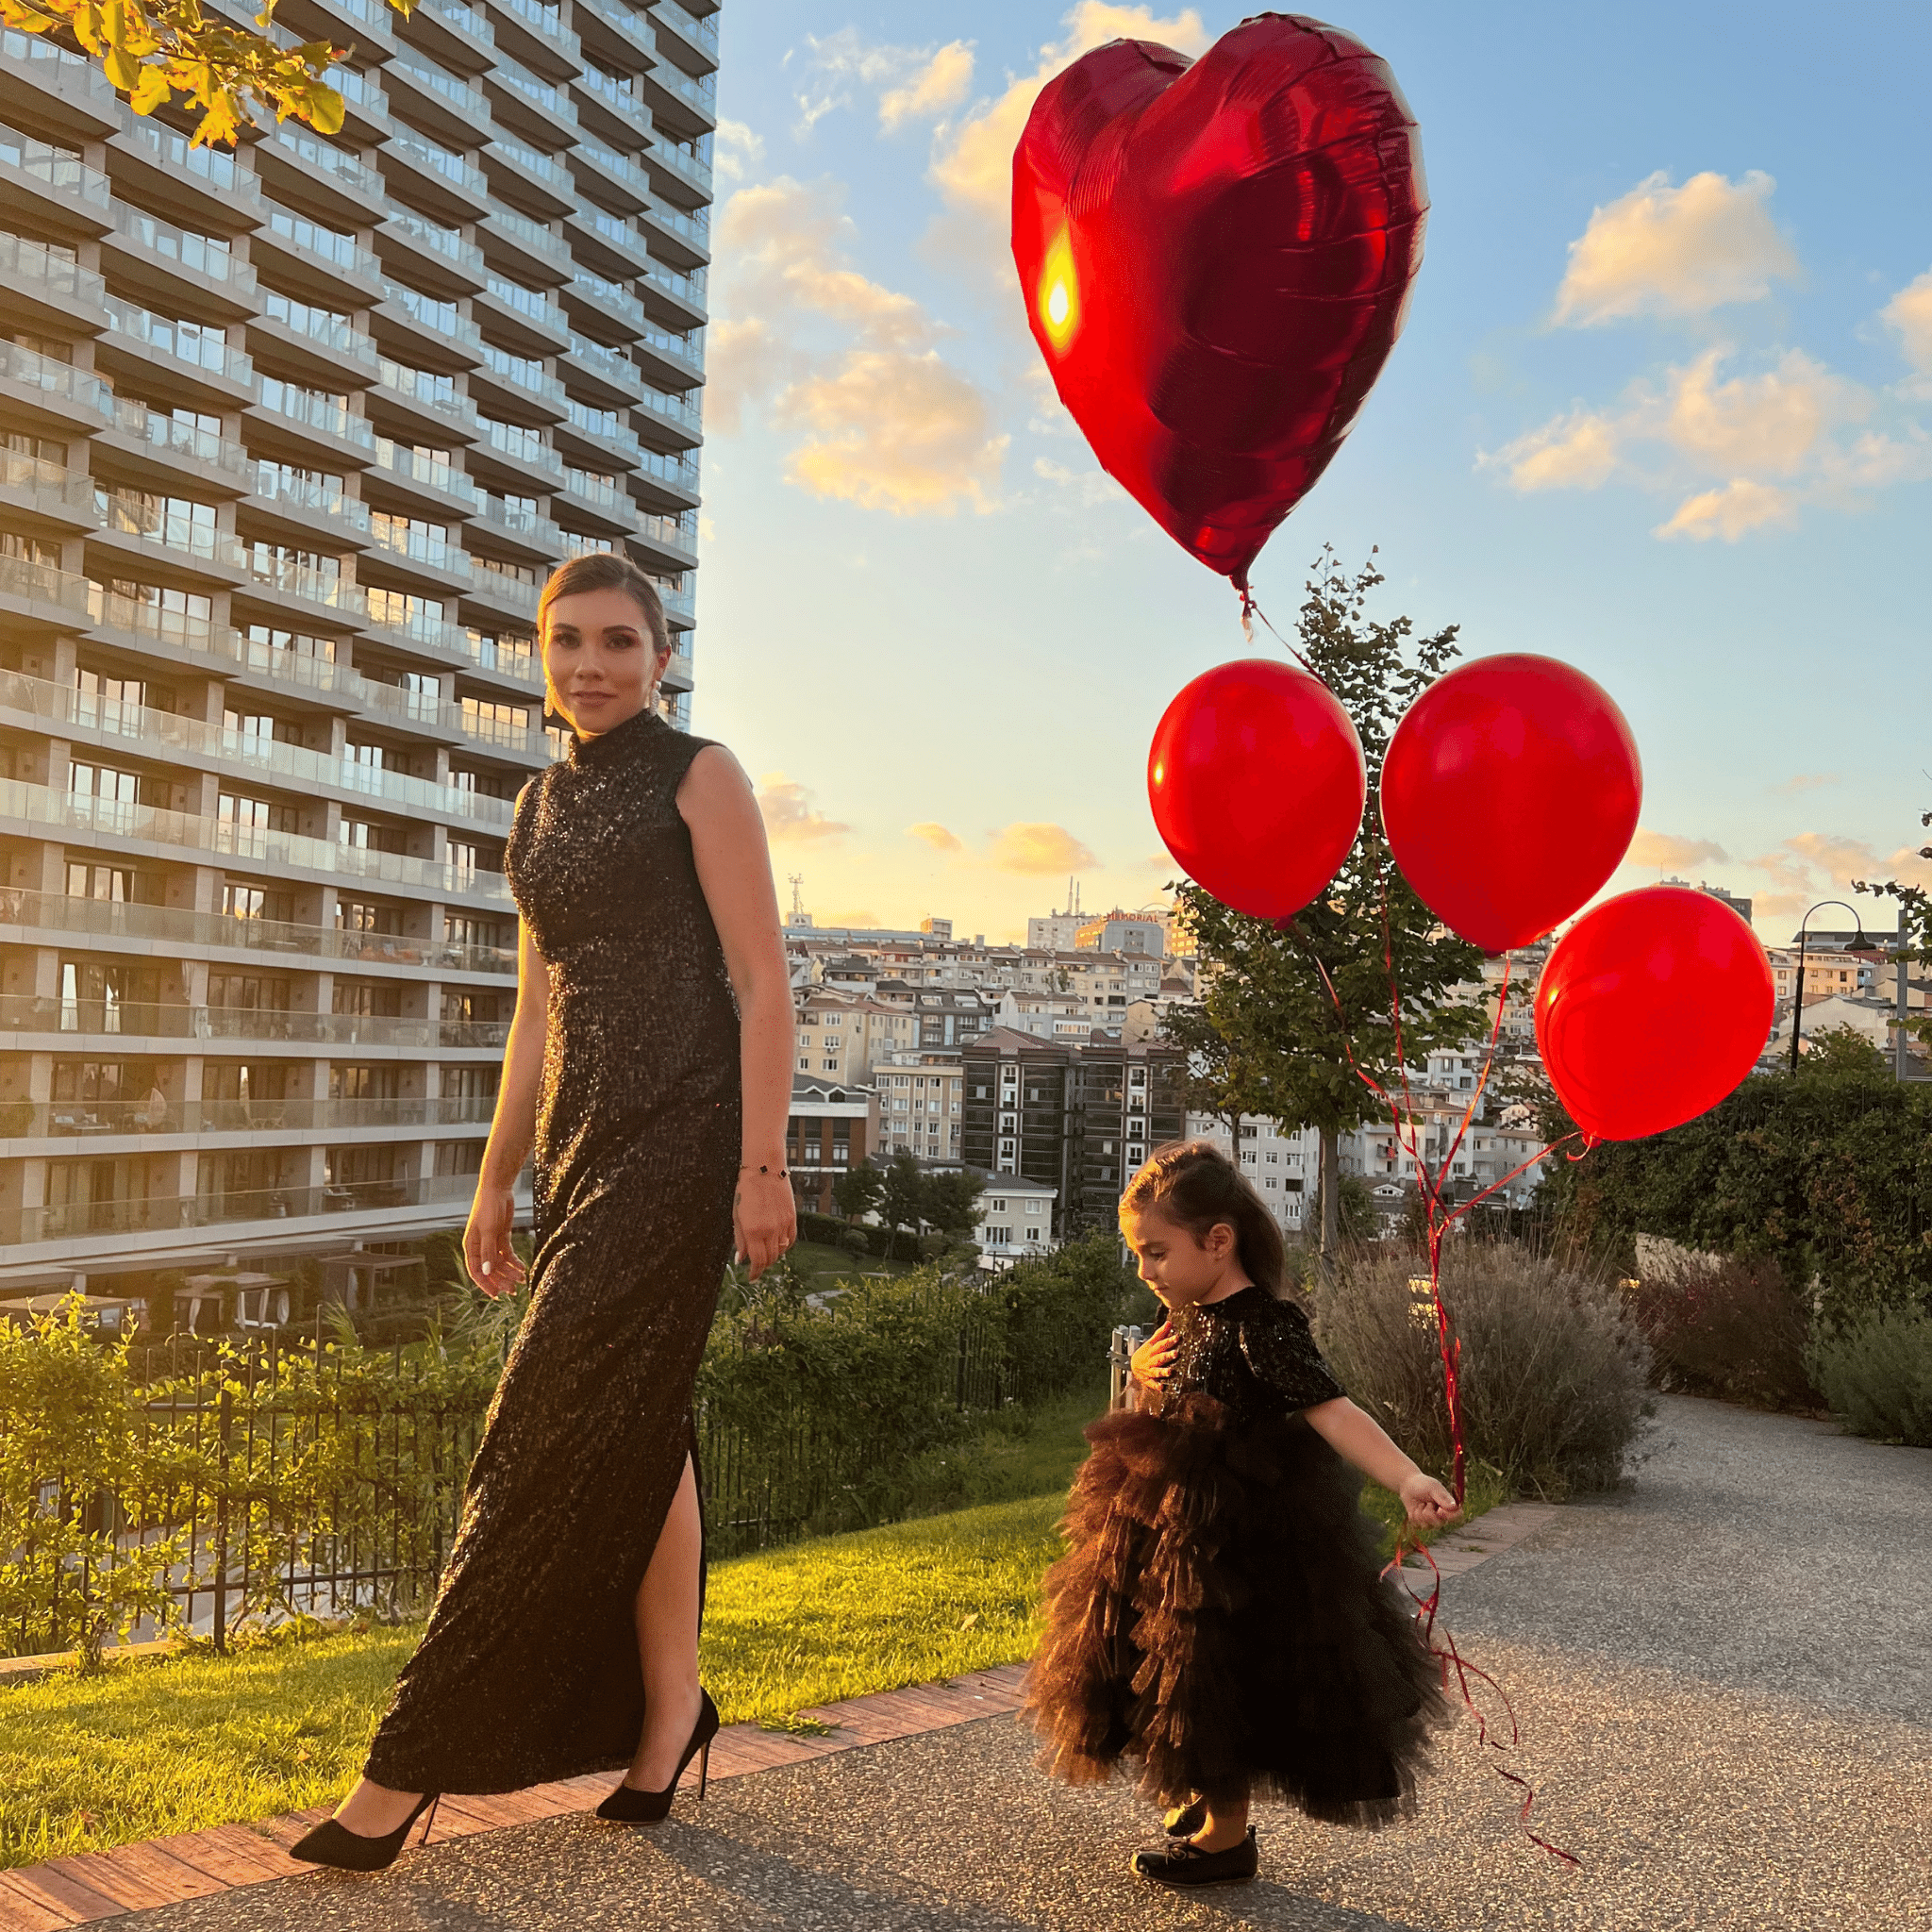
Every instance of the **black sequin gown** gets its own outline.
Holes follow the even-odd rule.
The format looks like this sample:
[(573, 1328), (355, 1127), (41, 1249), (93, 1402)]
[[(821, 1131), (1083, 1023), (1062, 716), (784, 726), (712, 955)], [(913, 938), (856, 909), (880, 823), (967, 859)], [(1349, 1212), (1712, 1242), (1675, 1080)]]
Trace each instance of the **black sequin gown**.
[(521, 913), (550, 972), (550, 1007), (535, 1141), (536, 1243), (527, 1308), (471, 1468), (458, 1533), (424, 1639), (402, 1674), (367, 1759), (366, 1775), (391, 1789), (486, 1794), (629, 1763), (641, 1733), (643, 1701), (633, 1599), (691, 1450), (693, 1384), (731, 1245), (741, 1092), (737, 1007), (675, 794), (693, 758), (707, 743), (643, 711), (574, 748), (524, 790), (509, 835), (505, 867)]
[(1138, 1767), (1142, 1793), (1163, 1804), (1274, 1795), (1326, 1822), (1375, 1827), (1410, 1809), (1431, 1727), (1447, 1713), (1435, 1671), (1397, 1585), (1379, 1578), (1378, 1529), (1359, 1507), (1361, 1479), (1299, 1412), (1344, 1393), (1317, 1349), (1303, 1310), (1252, 1285), (1222, 1302), (1176, 1313), (1177, 1352), (1156, 1408), (1110, 1413), (1087, 1428), (1091, 1452), (1076, 1476), (1064, 1526), (1070, 1549), (1045, 1576), (1047, 1629), (1027, 1678), (1027, 1713), (1043, 1738), (1042, 1767), (1074, 1783), (1102, 1782), (1124, 1757)]

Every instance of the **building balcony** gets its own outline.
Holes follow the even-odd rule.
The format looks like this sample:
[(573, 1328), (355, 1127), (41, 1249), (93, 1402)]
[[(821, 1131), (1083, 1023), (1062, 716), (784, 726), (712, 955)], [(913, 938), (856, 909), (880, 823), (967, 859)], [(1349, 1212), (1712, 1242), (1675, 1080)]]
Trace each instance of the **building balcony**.
[(93, 492), (97, 528), (88, 534), (88, 558), (91, 570), (113, 576), (150, 576), (158, 570), (175, 581), (190, 579), (232, 587), (248, 574), (243, 549), (232, 532), (177, 515), (165, 506), (175, 501), (134, 491), (107, 488), (95, 483)]
[(539, 513), (508, 506), (501, 496), (485, 496), (475, 519), (476, 531), (490, 535), (502, 548), (524, 560), (545, 567), (559, 561), (568, 554), (563, 532), (554, 521)]
[(639, 55), (655, 58), (655, 38), (651, 20), (639, 8), (628, 5), (626, 0), (574, 0), (574, 15), (588, 45), (621, 63), (635, 61)]
[(30, 123), (44, 122), (81, 141), (101, 140), (118, 125), (118, 95), (97, 63), (55, 43), (46, 36), (26, 34), (8, 27), (0, 32), (0, 110), (10, 107)]
[(441, 447), (454, 441), (472, 444), (480, 433), (475, 407), (468, 396), (446, 391), (436, 373), (397, 363), (384, 357), (379, 363), (377, 385), (368, 392), (369, 407), (391, 440)]
[(149, 408), (144, 403), (129, 397), (115, 397), (113, 423), (94, 440), (95, 452), (120, 458), (110, 467), (132, 472), (142, 486), (200, 500), (232, 498), (246, 490), (253, 466), (244, 448), (193, 424)]
[(478, 494), (464, 473), (411, 445), (379, 436), (375, 440), (374, 467), (364, 474), (362, 488), (366, 501), (443, 521), (459, 521), (478, 514)]
[(674, 332), (688, 332), (704, 325), (708, 320), (707, 300), (708, 271), (702, 267), (681, 274), (653, 260), (639, 279), (639, 289), (647, 311), (653, 319), (667, 325)]
[(707, 75), (715, 73), (719, 63), (719, 23), (715, 11), (699, 18), (674, 0), (652, 0), (651, 13), (658, 53), (692, 74)]
[(259, 396), (244, 414), (244, 430), (252, 452), (281, 457), (303, 468), (319, 463), (326, 472), (361, 468), (373, 459), (374, 436), (370, 424), (325, 392), (308, 391), (275, 378), (264, 378)]
[[(419, 1056), (426, 1051), (500, 1049), (507, 1041), (508, 1022), (466, 1022), (157, 1003), (108, 1004), (96, 1000), (0, 995), (0, 1034), (39, 1037), (69, 1047), (75, 1038), (117, 1040), (124, 1053), (153, 1053), (158, 1043), (181, 1041), (270, 1042), (387, 1048)], [(27, 1042), (17, 1038), (8, 1043), (20, 1048)]]
[(657, 446), (676, 450), (691, 449), (702, 443), (701, 408), (695, 398), (646, 387), (633, 412), (633, 420)]
[(570, 335), (569, 353), (558, 360), (558, 372), (567, 391), (595, 408), (623, 408), (638, 403), (644, 394), (645, 385), (635, 364), (622, 351), (609, 349), (574, 331)]
[(470, 595), (474, 573), (468, 554), (453, 540), (378, 520), (371, 525), (371, 546), (364, 562), (369, 570), (411, 589), (425, 591), (433, 596)]
[(484, 622), (506, 622), (527, 631), (535, 624), (541, 586), (488, 567), (488, 560), (478, 558), (475, 561), (473, 583), (464, 592), (463, 603), (466, 613)]
[(344, 133), (351, 139), (364, 144), (381, 143), (392, 136), (395, 126), (390, 117), (388, 98), (378, 81), (369, 75), (339, 62), (329, 70), (328, 82), (341, 92), (345, 107)]
[[(665, 691), (674, 694), (687, 692), (693, 689), (693, 662), (688, 648), (674, 649), (667, 662), (661, 685)], [(688, 637), (679, 641), (687, 648), (691, 641)]]
[(375, 51), (384, 58), (392, 58), (396, 51), (395, 28), (401, 18), (384, 0), (288, 0), (277, 11), (278, 25), (286, 13), (286, 23), (307, 38), (326, 40), (339, 46), (350, 44)]
[(265, 537), (272, 541), (333, 552), (363, 550), (370, 542), (370, 515), (368, 506), (345, 494), (340, 485), (325, 477), (307, 480), (288, 475), (279, 465), (258, 464), (251, 493), (239, 507), (238, 515), (248, 524), (243, 538)]
[[(95, 1155), (156, 1152), (156, 1143), (189, 1137), (302, 1135), (305, 1140), (319, 1132), (341, 1133), (403, 1128), (488, 1126), (495, 1105), (493, 1096), (423, 1097), (385, 1099), (189, 1100), (170, 1103), (158, 1118), (151, 1117), (147, 1101), (74, 1102), (0, 1102), (0, 1133), (14, 1158), (36, 1151), (18, 1143), (38, 1141), (66, 1141), (85, 1138)], [(61, 1144), (46, 1151), (64, 1154), (72, 1150)]]
[(643, 211), (653, 202), (648, 174), (636, 157), (586, 138), (569, 155), (577, 195), (626, 216)]
[(248, 581), (237, 587), (237, 596), (264, 603), (300, 621), (301, 626), (359, 625), (367, 621), (366, 598), (360, 589), (345, 574), (276, 555), (258, 539), (247, 548)]
[[(319, 196), (330, 204), (333, 221), (340, 227), (359, 229), (379, 224), (386, 210), (386, 189), (381, 175), (352, 155), (303, 130), (294, 122), (283, 122), (255, 147), (257, 168), (269, 192), (297, 204), (311, 203)], [(331, 82), (354, 79), (348, 70), (332, 70)], [(385, 115), (384, 133), (390, 128)]]
[(555, 78), (567, 78), (581, 69), (582, 61), (581, 44), (577, 33), (562, 25), (559, 7), (538, 0), (498, 0), (503, 25), (497, 42), (531, 69)]
[(0, 125), (0, 191), (7, 194), (9, 206), (33, 214), (36, 225), (47, 225), (63, 235), (100, 235), (111, 225), (111, 188), (108, 178), (51, 145)]
[(490, 419), (478, 418), (481, 435), (470, 457), (473, 477), (482, 481), (486, 474), (492, 488), (513, 494), (529, 493), (533, 482), (539, 491), (561, 487), (564, 467), (555, 449), (540, 432)]
[[(512, 58), (501, 54), (482, 81), (502, 125), (540, 143), (574, 141), (577, 135), (578, 112), (565, 88), (539, 77)], [(574, 87), (580, 76), (573, 75), (570, 81)]]
[(475, 244), (464, 241), (459, 231), (430, 220), (391, 201), (383, 225), (375, 231), (375, 242), (386, 276), (407, 275), (412, 285), (435, 296), (453, 298), (475, 293), (484, 286), (484, 257)]
[(575, 272), (571, 283), (561, 291), (561, 298), (573, 325), (587, 337), (611, 346), (635, 341), (651, 325), (641, 304), (629, 289), (581, 267)]
[(408, 204), (427, 209), (438, 218), (451, 224), (475, 223), (488, 210), (489, 181), (483, 171), (467, 160), (463, 155), (431, 142), (427, 138), (399, 131), (380, 152), (385, 183), (392, 198), (401, 188)]
[(0, 341), (0, 404), (11, 425), (61, 439), (93, 434), (113, 417), (114, 399), (110, 389), (92, 375), (11, 342)]
[(101, 267), (118, 292), (160, 309), (231, 324), (253, 314), (258, 296), (253, 265), (235, 258), (225, 242), (176, 226), (118, 202), (113, 207), (113, 228), (101, 243)]
[[(31, 940), (39, 936), (55, 942), (78, 936), (117, 945), (215, 957), (273, 958), (285, 961), (350, 962), (363, 969), (433, 970), (441, 974), (479, 975), (488, 983), (517, 974), (514, 948), (455, 945), (432, 940), (199, 912), (181, 908), (97, 900), (0, 886), (0, 921), (17, 927)], [(504, 828), (513, 804), (445, 788), (453, 796), (505, 808)]]
[(655, 256), (659, 256), (680, 270), (708, 265), (710, 258), (708, 207), (702, 207), (691, 212), (681, 210), (655, 195), (637, 217)]
[[(541, 696), (545, 681), (540, 655), (517, 641), (465, 630), (465, 645), (475, 673), (514, 684), (519, 697)], [(506, 828), (513, 808), (513, 801), (489, 801), (504, 806)]]
[(265, 309), (248, 318), (245, 340), (254, 358), (300, 381), (330, 390), (363, 389), (377, 379), (378, 354), (373, 339), (344, 323), (337, 321), (331, 312), (291, 301), (269, 291)]
[(489, 276), (485, 291), (472, 299), (472, 314), (496, 337), (524, 353), (542, 356), (561, 353), (568, 345), (570, 331), (557, 299), (493, 274)]
[(419, 0), (419, 7), (401, 32), (442, 66), (457, 73), (471, 74), (496, 58), (496, 38), (491, 22), (480, 9), (463, 4), (463, 0)]
[(555, 435), (558, 449), (579, 468), (628, 470), (639, 465), (645, 454), (635, 434), (615, 411), (591, 409), (572, 401), (565, 420), (558, 425)]
[(621, 538), (630, 536), (637, 524), (637, 510), (621, 482), (608, 483), (577, 468), (566, 467), (563, 486), (553, 491), (553, 509), (570, 514), (574, 526), (581, 526), (592, 534)]
[[(676, 141), (692, 140), (714, 131), (717, 124), (715, 72), (693, 76), (671, 59), (661, 58), (639, 77), (639, 92), (655, 123)], [(661, 14), (653, 14), (660, 54), (671, 36), (664, 31)]]
[(513, 140), (500, 126), (481, 156), (493, 196), (549, 217), (564, 214), (575, 205), (575, 189), (571, 171), (560, 158)]
[(674, 392), (684, 392), (704, 382), (703, 357), (704, 331), (676, 332), (649, 324), (633, 344), (633, 353), (649, 380)]
[(41, 533), (61, 536), (92, 530), (97, 525), (92, 477), (55, 462), (8, 450), (0, 450), (0, 504)]
[(410, 287), (385, 279), (382, 303), (372, 311), (371, 324), (380, 351), (401, 359), (438, 369), (468, 368), (481, 358), (481, 333), (475, 322), (459, 314), (454, 301), (437, 299)]
[(347, 235), (272, 204), (265, 224), (252, 237), (251, 251), (255, 263), (274, 276), (283, 291), (337, 310), (363, 308), (381, 299), (384, 280), (379, 261)]
[(46, 329), (62, 335), (76, 323), (85, 327), (100, 329), (108, 298), (102, 276), (70, 259), (56, 246), (0, 230), (0, 287), (7, 289), (8, 321), (28, 330)]
[(583, 128), (595, 138), (625, 152), (639, 152), (648, 147), (654, 138), (651, 110), (637, 83), (625, 84), (588, 63), (582, 72), (572, 78), (570, 85)]
[(255, 401), (257, 384), (252, 360), (245, 351), (226, 342), (224, 332), (175, 321), (115, 296), (107, 296), (107, 331), (96, 342), (96, 361), (107, 374), (216, 411), (245, 408)]
[(680, 510), (698, 506), (699, 465), (690, 457), (642, 450), (633, 471), (633, 492), (644, 508)]
[(570, 404), (562, 385), (533, 358), (516, 357), (485, 344), (483, 362), (470, 375), (469, 389), (479, 408), (487, 410), (492, 417), (532, 417), (542, 423), (554, 423), (565, 417)]
[(695, 512), (687, 510), (674, 516), (660, 512), (639, 512), (628, 547), (650, 568), (660, 571), (680, 572), (697, 567)]
[(107, 162), (123, 197), (167, 208), (187, 225), (224, 234), (252, 228), (262, 221), (260, 181), (256, 174), (237, 168), (233, 153), (222, 147), (192, 147), (188, 137), (148, 117), (137, 116), (121, 101), (120, 125), (108, 142)]
[(644, 158), (656, 192), (675, 206), (690, 208), (711, 201), (713, 190), (712, 171), (709, 162), (697, 153), (660, 136), (654, 138)]
[(461, 626), (419, 611), (399, 623), (370, 619), (364, 627), (366, 635), (409, 658), (430, 654), (450, 662), (466, 656), (466, 634)]
[(460, 148), (490, 139), (493, 129), (490, 104), (482, 91), (437, 66), (428, 58), (406, 44), (383, 70), (383, 86), (391, 101), (420, 128), (451, 146)]
[(645, 275), (652, 264), (643, 236), (625, 218), (586, 203), (566, 220), (565, 230), (578, 263), (603, 276), (622, 281)]
[(568, 280), (572, 271), (570, 244), (566, 238), (512, 210), (494, 203), (477, 229), (485, 259), (501, 275), (551, 287)]
[[(12, 779), (0, 779), (0, 819), (94, 840), (105, 838), (170, 850), (170, 854), (208, 854), (308, 878), (323, 874), (504, 908), (512, 902), (500, 874), (472, 871), (455, 862), (385, 852), (126, 801), (80, 796)], [(6, 1002), (0, 1002), (0, 1024), (5, 1024)]]
[(19, 629), (23, 622), (34, 629), (79, 629), (88, 608), (88, 583), (84, 577), (21, 558), (0, 555), (0, 634)]

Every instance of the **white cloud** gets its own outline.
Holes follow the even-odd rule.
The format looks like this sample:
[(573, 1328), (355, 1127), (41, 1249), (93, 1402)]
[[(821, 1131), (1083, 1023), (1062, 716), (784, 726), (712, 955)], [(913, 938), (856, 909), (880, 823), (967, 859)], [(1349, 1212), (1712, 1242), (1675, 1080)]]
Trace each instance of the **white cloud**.
[(937, 119), (963, 101), (971, 90), (974, 66), (972, 43), (955, 40), (937, 50), (905, 83), (882, 92), (878, 106), (882, 131), (892, 132), (908, 121)]
[(1745, 478), (1735, 478), (1721, 488), (1698, 492), (1681, 503), (1672, 516), (1654, 529), (1653, 534), (1662, 538), (1686, 537), (1697, 541), (1718, 537), (1733, 542), (1751, 530), (1770, 525), (1789, 526), (1796, 522), (1797, 503), (1790, 491)]
[(719, 117), (714, 137), (713, 166), (716, 175), (726, 179), (741, 179), (762, 163), (764, 157), (764, 142), (747, 124), (725, 117)]
[(920, 840), (936, 852), (948, 857), (962, 855), (967, 849), (963, 841), (947, 827), (935, 822), (924, 822), (907, 827), (907, 835)]
[(1694, 840), (1641, 828), (1634, 836), (1624, 863), (1642, 868), (1674, 871), (1709, 863), (1726, 861), (1727, 856), (1722, 847), (1708, 840)]
[(1895, 294), (1881, 311), (1881, 319), (1898, 335), (1905, 359), (1919, 375), (1927, 379), (1924, 383), (1912, 385), (1918, 393), (1932, 395), (1932, 270), (1927, 271)]
[(1017, 822), (990, 836), (989, 862), (998, 869), (1029, 875), (1053, 876), (1100, 870), (1100, 861), (1083, 842), (1064, 827), (1050, 822)]
[(1158, 16), (1149, 6), (1111, 4), (1111, 0), (1080, 0), (1063, 17), (1063, 36), (1042, 47), (1033, 72), (1011, 79), (1002, 94), (978, 105), (958, 127), (944, 132), (935, 147), (930, 176), (950, 208), (972, 223), (981, 242), (993, 240), (1003, 251), (1010, 211), (1012, 155), (1036, 97), (1048, 81), (1086, 52), (1118, 37), (1162, 42), (1191, 56), (1202, 53), (1211, 39), (1197, 9), (1189, 6), (1171, 17)]
[(1752, 170), (1737, 184), (1713, 172), (1699, 173), (1676, 188), (1660, 170), (1613, 203), (1594, 209), (1583, 235), (1570, 244), (1570, 263), (1558, 291), (1554, 320), (1587, 326), (1640, 315), (1690, 315), (1766, 296), (1774, 280), (1793, 278), (1799, 271), (1795, 253), (1771, 219), (1767, 204), (1775, 184), (1769, 175)]
[(1857, 385), (1836, 375), (1797, 350), (1787, 351), (1776, 367), (1758, 375), (1718, 382), (1717, 372), (1729, 354), (1722, 348), (1709, 350), (1688, 369), (1677, 372), (1663, 437), (1672, 445), (1707, 468), (1749, 475), (1792, 476), (1807, 462), (1828, 427), (1869, 414), (1872, 398)]
[[(724, 434), (739, 426), (746, 406), (769, 400), (770, 420), (805, 435), (789, 460), (786, 479), (811, 492), (900, 514), (952, 513), (962, 504), (983, 511), (995, 508), (1007, 438), (995, 432), (991, 403), (975, 383), (942, 359), (934, 343), (945, 332), (914, 298), (872, 280), (849, 265), (843, 249), (854, 229), (839, 207), (839, 190), (781, 177), (734, 192), (717, 222), (722, 320), (713, 325), (712, 374), (707, 408)], [(805, 345), (815, 325), (841, 340), (833, 347)]]
[(1593, 490), (1610, 479), (1618, 463), (1618, 425), (1606, 415), (1578, 408), (1517, 440), (1496, 454), (1479, 453), (1478, 465), (1507, 468), (1511, 486), (1522, 491), (1566, 488)]
[(774, 842), (808, 842), (840, 837), (852, 829), (849, 825), (827, 818), (811, 803), (811, 793), (800, 783), (788, 779), (781, 770), (763, 774), (758, 789), (757, 799), (770, 837)]

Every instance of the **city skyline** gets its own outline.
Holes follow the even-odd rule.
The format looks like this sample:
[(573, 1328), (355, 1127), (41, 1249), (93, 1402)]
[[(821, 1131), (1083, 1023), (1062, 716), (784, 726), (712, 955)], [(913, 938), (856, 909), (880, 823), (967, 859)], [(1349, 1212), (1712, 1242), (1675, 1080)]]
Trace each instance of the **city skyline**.
[[(1256, 585), (1274, 624), (1290, 628), (1308, 560), (1329, 541), (1349, 568), (1380, 545), (1379, 613), (1461, 625), (1466, 655), (1537, 649), (1575, 662), (1609, 688), (1631, 720), (1646, 764), (1643, 828), (1611, 891), (1679, 875), (1751, 897), (1767, 941), (1858, 876), (1925, 875), (1917, 814), (1931, 803), (1905, 693), (1924, 641), (1922, 525), (1932, 462), (1932, 196), (1910, 157), (1909, 51), (1928, 39), (1922, 17), (1880, 8), (1877, 29), (1901, 58), (1876, 64), (1774, 7), (1746, 38), (1653, 5), (1620, 11), (1616, 24), (1503, 7), (1470, 24), (1376, 0), (1333, 17), (1388, 58), (1420, 118), (1435, 209), (1412, 315), (1381, 382), (1333, 468), (1261, 555)], [(1130, 31), (1195, 51), (1240, 17), (1232, 7), (741, 4), (726, 9), (705, 522), (708, 673), (695, 727), (730, 742), (763, 789), (779, 876), (802, 871), (819, 922), (913, 926), (928, 912), (1008, 939), (1080, 872), (1091, 904), (1146, 905), (1174, 874), (1147, 815), (1141, 770), (1155, 721), (1182, 682), (1247, 651), (1226, 587), (1186, 558), (1096, 468), (1045, 387), (1004, 253), (1003, 179), (1036, 86), (1081, 47)], [(1864, 900), (1874, 929), (1890, 929), (1889, 905)]]

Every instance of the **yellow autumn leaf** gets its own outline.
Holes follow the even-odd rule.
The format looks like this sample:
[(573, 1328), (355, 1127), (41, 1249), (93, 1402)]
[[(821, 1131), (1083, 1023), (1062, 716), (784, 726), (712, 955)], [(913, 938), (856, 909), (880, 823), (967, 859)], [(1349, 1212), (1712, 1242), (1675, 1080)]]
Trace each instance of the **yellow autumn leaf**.
[(121, 47), (111, 47), (103, 59), (103, 68), (108, 77), (117, 89), (129, 93), (139, 85), (142, 71), (141, 64), (135, 57)]
[(131, 94), (129, 104), (136, 114), (145, 116), (158, 107), (166, 105), (171, 98), (172, 92), (166, 72), (159, 66), (142, 67), (139, 83)]
[(24, 4), (22, 0), (0, 0), (0, 19), (6, 25), (29, 34), (42, 33), (58, 25), (58, 20)]
[(343, 98), (340, 92), (323, 83), (316, 83), (308, 92), (307, 111), (304, 117), (318, 133), (333, 135), (341, 131), (344, 124), (345, 110)]
[(103, 42), (101, 15), (98, 8), (91, 4), (84, 4), (75, 8), (72, 21), (72, 26), (76, 37), (88, 52), (97, 56), (101, 53)]
[(237, 111), (230, 92), (225, 88), (217, 88), (191, 142), (191, 146), (213, 146), (218, 141), (232, 146), (235, 142), (239, 125)]

